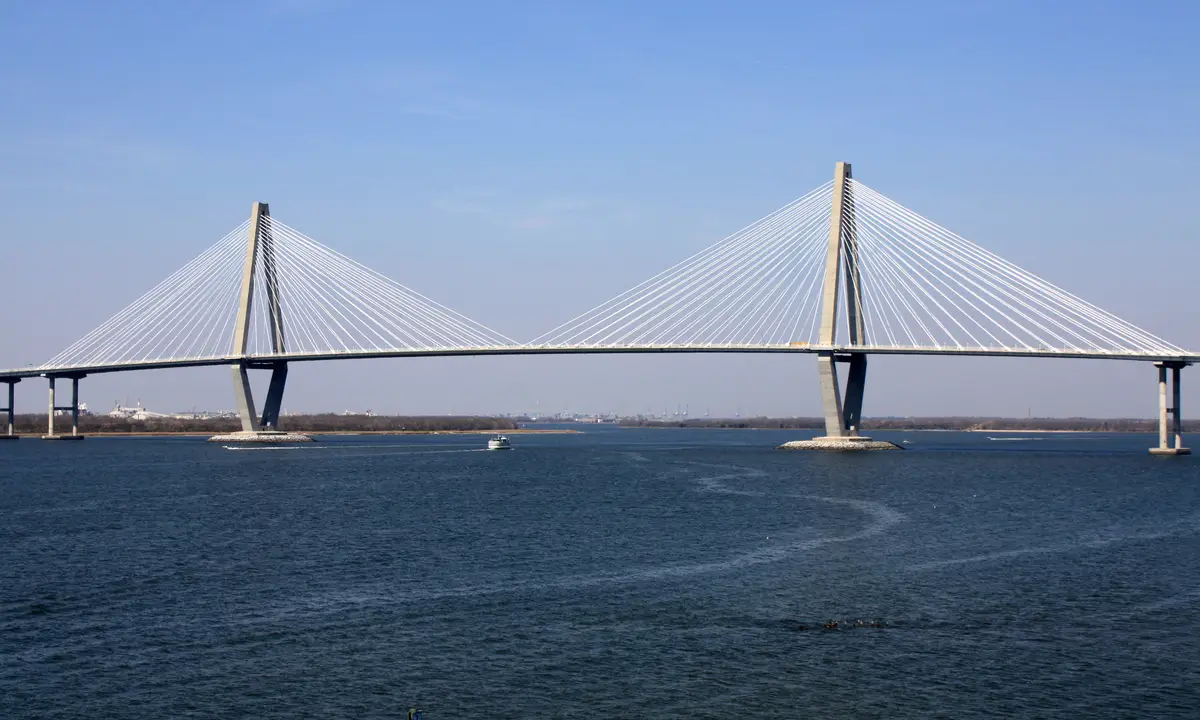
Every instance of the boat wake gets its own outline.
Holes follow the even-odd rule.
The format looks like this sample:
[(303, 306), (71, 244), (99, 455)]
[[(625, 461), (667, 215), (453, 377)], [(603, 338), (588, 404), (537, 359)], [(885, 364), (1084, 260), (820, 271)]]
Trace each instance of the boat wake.
[[(868, 522), (855, 532), (842, 535), (830, 535), (752, 549), (721, 560), (668, 564), (629, 570), (567, 576), (553, 579), (524, 580), (438, 589), (416, 589), (398, 593), (391, 588), (374, 592), (338, 592), (336, 598), (324, 601), (314, 597), (300, 602), (293, 612), (335, 612), (349, 606), (412, 602), (548, 591), (570, 591), (596, 587), (682, 579), (705, 574), (734, 571), (777, 562), (827, 546), (858, 541), (880, 535), (906, 519), (899, 511), (877, 502), (817, 495), (788, 494), (784, 497), (851, 508), (865, 515)], [(726, 483), (734, 480), (760, 478), (769, 474), (756, 468), (708, 465), (707, 467), (730, 470), (721, 474), (686, 478), (697, 487), (697, 491), (749, 497), (765, 497), (766, 493), (735, 488)], [(698, 463), (679, 463), (693, 467)]]
[(329, 446), (315, 445), (307, 444), (306, 445), (254, 446), (221, 445), (222, 449), (233, 451), (289, 451), (329, 449)]
[(234, 446), (224, 445), (224, 449), (234, 451), (259, 451), (326, 450), (351, 450), (377, 448), (390, 448), (395, 452), (381, 453), (373, 453), (372, 456), (393, 455), (415, 455), (488, 452), (488, 448), (461, 448), (437, 450), (403, 450), (403, 446), (391, 445), (355, 445), (351, 446), (321, 445), (269, 446), (265, 447), (249, 446)]
[(1025, 548), (929, 562), (912, 565), (909, 569), (915, 571), (925, 571), (965, 565), (990, 562), (1031, 555), (1059, 553), (1106, 547), (1119, 544), (1155, 540), (1200, 532), (1200, 516), (1195, 516), (1174, 523), (1161, 529), (1152, 532), (1116, 534)]

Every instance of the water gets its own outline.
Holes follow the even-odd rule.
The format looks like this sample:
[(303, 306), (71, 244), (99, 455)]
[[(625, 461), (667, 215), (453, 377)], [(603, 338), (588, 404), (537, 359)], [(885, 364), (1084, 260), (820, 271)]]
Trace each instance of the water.
[[(796, 431), (593, 430), (576, 436), (517, 436), (513, 452), (479, 452), (486, 437), (342, 438), (300, 448), (230, 451), (192, 439), (91, 439), (75, 445), (21, 441), (0, 446), (0, 718), (309, 717), (402, 718), (416, 704), (428, 718), (639, 717), (1198, 717), (1200, 710), (1200, 468), (1197, 458), (1149, 458), (1149, 436), (1025, 435), (1026, 440), (990, 441), (985, 434), (929, 433), (877, 434), (911, 441), (906, 452), (852, 455), (788, 454), (770, 449)], [(886, 627), (825, 631), (828, 619), (879, 619)]]

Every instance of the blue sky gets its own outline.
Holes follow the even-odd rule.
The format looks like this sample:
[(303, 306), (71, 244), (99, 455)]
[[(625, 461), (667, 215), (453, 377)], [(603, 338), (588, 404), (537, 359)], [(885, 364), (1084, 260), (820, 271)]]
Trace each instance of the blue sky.
[[(378, 3), (330, 0), (264, 0), (257, 2), (0, 2), (0, 241), (9, 302), (0, 317), (0, 367), (41, 362), (111, 315), (242, 221), (254, 200), (269, 200), (275, 216), (364, 263), (513, 337), (528, 339), (621, 291), (827, 180), (837, 159), (854, 162), (855, 177), (928, 217), (1178, 345), (1200, 349), (1200, 311), (1197, 302), (1200, 93), (1194, 35), (1200, 11), (1186, 2), (713, 3)], [(483, 412), (537, 408), (638, 411), (689, 402), (695, 411), (817, 415), (818, 403), (812, 359), (725, 357), (524, 358), (336, 363), (294, 369), (285, 406), (299, 410), (362, 408), (396, 412)], [(1156, 406), (1151, 368), (1129, 363), (880, 358), (872, 365), (866, 414), (1150, 415)], [(88, 378), (83, 395), (96, 408), (135, 398), (162, 409), (231, 404), (226, 370), (196, 370)], [(19, 386), (22, 407), (41, 406), (40, 381)], [(1185, 411), (1200, 395), (1185, 373)]]

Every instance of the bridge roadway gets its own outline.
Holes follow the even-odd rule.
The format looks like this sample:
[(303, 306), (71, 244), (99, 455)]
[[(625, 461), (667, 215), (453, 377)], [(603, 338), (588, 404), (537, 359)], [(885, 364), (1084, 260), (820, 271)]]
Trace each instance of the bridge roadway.
[(293, 362), (410, 357), (517, 355), (625, 354), (686, 353), (777, 353), (814, 354), (818, 353), (890, 355), (934, 355), (1128, 360), (1189, 365), (1200, 362), (1200, 354), (1171, 355), (1068, 350), (991, 348), (985, 347), (937, 347), (782, 345), (723, 345), (552, 346), (522, 345), (425, 349), (358, 350), (326, 353), (297, 353), (152, 360), (106, 365), (35, 367), (20, 369), (0, 370), (0, 380), (50, 376), (67, 377), (126, 371), (189, 367), (222, 366), (244, 363), (250, 366), (269, 366), (280, 361)]

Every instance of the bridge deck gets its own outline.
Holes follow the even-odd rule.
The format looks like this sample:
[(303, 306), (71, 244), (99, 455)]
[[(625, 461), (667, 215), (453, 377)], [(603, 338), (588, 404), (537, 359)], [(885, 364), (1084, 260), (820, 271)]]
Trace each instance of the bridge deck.
[(517, 355), (708, 353), (777, 353), (810, 354), (824, 352), (893, 355), (931, 355), (1094, 359), (1194, 363), (1200, 362), (1200, 354), (1172, 355), (1037, 349), (1033, 348), (1018, 349), (975, 347), (932, 348), (928, 347), (783, 345), (644, 345), (618, 346), (553, 346), (516, 345), (504, 346), (422, 349), (405, 349), (312, 353), (295, 353), (151, 360), (105, 365), (53, 366), (0, 370), (0, 379), (16, 379), (49, 375), (81, 375), (154, 369), (229, 365), (241, 362), (265, 365), (280, 361), (294, 362), (412, 357)]

